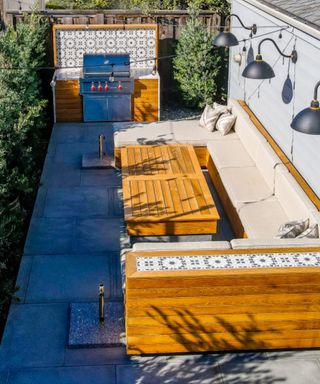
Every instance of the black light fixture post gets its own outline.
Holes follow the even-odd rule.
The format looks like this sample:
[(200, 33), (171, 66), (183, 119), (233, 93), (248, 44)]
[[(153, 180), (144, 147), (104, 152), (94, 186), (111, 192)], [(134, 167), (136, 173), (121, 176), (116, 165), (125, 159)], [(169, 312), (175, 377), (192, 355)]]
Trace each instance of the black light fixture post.
[(291, 59), (293, 63), (296, 63), (298, 58), (297, 51), (293, 50), (289, 55), (283, 53), (278, 46), (274, 40), (270, 38), (266, 38), (261, 40), (258, 46), (258, 52), (255, 60), (249, 63), (245, 68), (241, 76), (252, 79), (269, 79), (275, 77), (275, 73), (270, 65), (262, 59), (261, 50), (261, 46), (264, 42), (268, 41), (272, 42), (281, 56)]
[(257, 26), (258, 25), (254, 24), (251, 26), (245, 26), (239, 16), (235, 14), (231, 14), (227, 16), (225, 21), (226, 25), (224, 28), (224, 31), (219, 33), (214, 39), (213, 43), (215, 46), (224, 47), (236, 46), (240, 44), (238, 40), (234, 34), (230, 32), (230, 26), (227, 24), (230, 22), (230, 18), (232, 17), (236, 17), (239, 21), (241, 25), (244, 29), (250, 30), (252, 34), (256, 34), (257, 32)]
[(318, 81), (315, 86), (314, 91), (313, 99), (311, 102), (310, 107), (304, 109), (297, 114), (291, 123), (291, 127), (295, 130), (299, 132), (314, 135), (320, 135), (320, 107), (318, 99), (318, 90), (320, 86), (320, 81)]

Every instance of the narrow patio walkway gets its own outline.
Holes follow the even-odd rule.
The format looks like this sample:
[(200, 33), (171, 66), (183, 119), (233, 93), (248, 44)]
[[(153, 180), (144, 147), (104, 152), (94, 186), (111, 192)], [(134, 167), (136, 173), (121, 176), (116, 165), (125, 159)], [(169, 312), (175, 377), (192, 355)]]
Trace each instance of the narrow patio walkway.
[[(123, 300), (121, 288), (119, 253), (120, 249), (129, 245), (124, 230), (121, 197), (121, 174), (112, 170), (93, 171), (80, 169), (81, 157), (83, 153), (96, 151), (98, 133), (104, 133), (108, 147), (112, 153), (112, 126), (107, 124), (57, 124), (54, 128), (42, 177), (42, 181), (33, 215), (17, 282), (20, 289), (17, 294), (20, 300), (12, 303), (5, 332), (0, 349), (0, 384), (9, 384), (163, 384), (256, 383), (266, 384), (283, 383), (320, 384), (320, 351), (298, 351), (255, 353), (231, 353), (192, 355), (127, 357), (124, 348), (66, 349), (68, 326), (69, 302), (81, 302), (96, 301), (99, 282), (104, 283), (108, 300)], [(224, 227), (224, 235), (229, 236), (228, 229)]]

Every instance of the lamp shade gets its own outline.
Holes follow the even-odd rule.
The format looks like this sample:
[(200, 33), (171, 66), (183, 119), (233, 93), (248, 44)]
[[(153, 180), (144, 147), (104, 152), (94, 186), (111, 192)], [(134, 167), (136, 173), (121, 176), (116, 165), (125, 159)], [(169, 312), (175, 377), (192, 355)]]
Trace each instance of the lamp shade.
[(240, 45), (239, 44), (238, 40), (235, 35), (230, 32), (221, 32), (214, 38), (213, 43), (215, 46), (222, 47), (227, 47)]
[(262, 56), (261, 55), (257, 55), (255, 60), (249, 63), (244, 69), (242, 75), (243, 77), (251, 79), (270, 79), (276, 76), (272, 68), (269, 64), (262, 60)]
[(291, 127), (295, 130), (299, 132), (314, 135), (320, 135), (320, 108), (318, 102), (318, 106), (312, 106), (301, 111), (296, 115), (291, 124)]

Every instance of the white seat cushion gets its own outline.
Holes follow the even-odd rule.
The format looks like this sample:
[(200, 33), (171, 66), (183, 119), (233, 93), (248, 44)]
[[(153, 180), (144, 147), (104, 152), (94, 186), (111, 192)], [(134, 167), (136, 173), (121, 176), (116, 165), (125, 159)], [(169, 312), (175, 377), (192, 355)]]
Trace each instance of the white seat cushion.
[(255, 165), (252, 159), (248, 153), (239, 139), (234, 140), (217, 140), (209, 142), (207, 146), (210, 155), (215, 165), (219, 170), (226, 167), (246, 167)]
[(311, 212), (316, 210), (316, 208), (294, 178), (289, 172), (284, 165), (280, 165), (276, 167), (275, 188), (275, 195), (278, 199), (287, 215), (290, 220), (297, 220), (309, 218), (311, 214)]
[(184, 121), (172, 121), (172, 127), (174, 136), (174, 140), (178, 143), (183, 144), (190, 144), (194, 146), (206, 146), (209, 141), (223, 138), (227, 139), (236, 138), (236, 133), (232, 132), (225, 136), (222, 136), (219, 131), (209, 132), (205, 128), (199, 127), (199, 120), (186, 120)]
[(311, 247), (320, 247), (320, 239), (309, 239), (311, 238), (300, 239), (294, 238), (296, 239), (235, 239), (231, 240), (232, 249), (252, 249), (277, 248), (288, 248), (292, 247), (296, 248)]
[(272, 197), (267, 200), (255, 203), (248, 204), (243, 206), (239, 211), (239, 216), (244, 228), (248, 238), (258, 239), (262, 239), (273, 238), (277, 233), (279, 226), (289, 220), (285, 212), (279, 202), (275, 197)]
[(133, 246), (133, 251), (148, 251), (171, 250), (213, 250), (230, 249), (230, 243), (227, 241), (200, 241), (196, 242), (171, 242), (165, 243), (161, 242), (157, 243), (135, 243)]
[(240, 208), (245, 203), (261, 201), (268, 198), (272, 195), (272, 191), (269, 187), (259, 171), (255, 166), (250, 167), (244, 167), (238, 168), (236, 167), (224, 168), (220, 170), (220, 176), (228, 194), (235, 208)]
[(134, 145), (143, 144), (147, 145), (158, 144), (170, 144), (174, 143), (174, 136), (172, 130), (172, 126), (170, 121), (165, 121), (163, 122), (141, 123), (117, 123), (113, 125), (114, 133), (114, 141), (115, 147), (121, 147), (129, 145)]

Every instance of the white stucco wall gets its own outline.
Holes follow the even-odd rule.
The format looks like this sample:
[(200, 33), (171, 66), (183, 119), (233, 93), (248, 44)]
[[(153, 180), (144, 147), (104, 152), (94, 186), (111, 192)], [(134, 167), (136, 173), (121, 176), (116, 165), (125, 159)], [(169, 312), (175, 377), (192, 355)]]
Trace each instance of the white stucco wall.
[[(288, 31), (282, 31), (282, 39), (278, 38), (279, 32), (258, 38), (252, 39), (252, 47), (256, 56), (258, 43), (265, 37), (272, 37), (286, 53), (291, 53), (294, 46), (298, 53), (298, 62), (291, 65), (288, 71), (288, 59), (283, 59), (269, 41), (262, 45), (263, 59), (273, 66), (276, 77), (270, 81), (252, 80), (243, 78), (241, 74), (246, 64), (244, 56), (241, 66), (233, 61), (233, 55), (242, 51), (243, 43), (231, 49), (230, 54), (229, 97), (237, 99), (244, 99), (268, 131), (284, 151), (317, 195), (320, 196), (320, 136), (308, 135), (296, 132), (291, 129), (290, 124), (294, 115), (309, 105), (313, 95), (313, 90), (316, 82), (320, 80), (320, 40), (292, 26)], [(248, 3), (244, 0), (232, 0), (232, 12), (238, 14), (247, 26), (256, 23), (258, 27), (257, 36), (270, 32), (271, 28), (259, 28), (259, 26), (282, 26), (288, 23), (274, 17)], [(289, 104), (284, 103), (282, 99), (282, 90), (288, 74), (294, 86), (293, 97)], [(233, 32), (239, 40), (249, 37), (249, 31), (242, 28), (233, 28)], [(234, 27), (239, 27), (238, 21), (233, 17), (232, 22)], [(250, 45), (249, 40), (246, 44), (248, 50)]]

